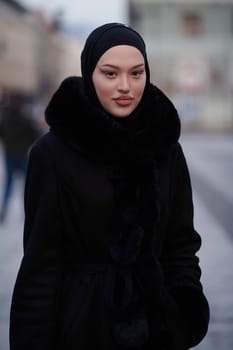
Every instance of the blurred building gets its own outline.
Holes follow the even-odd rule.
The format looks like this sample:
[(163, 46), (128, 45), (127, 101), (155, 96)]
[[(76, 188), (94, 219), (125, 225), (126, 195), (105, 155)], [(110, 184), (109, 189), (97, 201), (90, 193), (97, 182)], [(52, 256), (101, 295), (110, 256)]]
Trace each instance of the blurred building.
[(61, 31), (52, 31), (50, 38), (50, 44), (51, 46), (49, 52), (49, 70), (48, 74), (50, 78), (52, 84), (51, 89), (53, 93), (55, 88), (59, 87), (58, 86), (65, 77), (72, 75), (76, 75), (76, 76), (81, 74), (81, 67), (80, 58), (81, 52), (83, 45), (82, 41), (75, 37)]
[(40, 71), (39, 84), (39, 91), (38, 95), (47, 103), (48, 99), (64, 78), (70, 75), (80, 75), (81, 70), (80, 55), (83, 44), (81, 39), (76, 36), (66, 33), (62, 29), (62, 24), (59, 23), (56, 18), (48, 22), (42, 12), (38, 11), (35, 11), (31, 14), (36, 22), (37, 32), (36, 36), (37, 38), (37, 44), (38, 70)]
[(147, 49), (152, 71), (152, 80), (172, 98), (178, 109), (184, 126), (217, 130), (233, 130), (233, 0), (129, 0), (129, 23), (144, 36), (147, 45)]
[(48, 21), (43, 13), (39, 11), (30, 11), (21, 5), (20, 2), (12, 0), (0, 0), (0, 97), (5, 90), (8, 94), (19, 93), (32, 101), (43, 101), (45, 104), (60, 82), (68, 75), (76, 75), (80, 74), (80, 52), (82, 47), (82, 43), (78, 38), (64, 33), (61, 28), (56, 18), (54, 20)]
[(36, 55), (37, 51), (34, 31), (32, 30), (32, 26), (28, 19), (28, 13), (26, 9), (18, 3), (14, 1), (5, 1), (1, 0), (0, 3), (0, 87), (9, 90), (7, 91), (17, 92), (19, 91), (26, 95), (35, 93), (38, 86), (38, 81), (37, 60)]

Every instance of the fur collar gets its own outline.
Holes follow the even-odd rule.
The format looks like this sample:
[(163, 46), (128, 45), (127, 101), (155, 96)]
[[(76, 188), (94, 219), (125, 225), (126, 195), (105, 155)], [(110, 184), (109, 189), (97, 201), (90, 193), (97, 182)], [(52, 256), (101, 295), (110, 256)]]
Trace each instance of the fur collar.
[(52, 132), (67, 138), (71, 142), (78, 145), (84, 151), (111, 157), (120, 156), (127, 153), (131, 157), (142, 152), (144, 158), (146, 153), (160, 154), (165, 152), (178, 140), (180, 133), (180, 122), (176, 110), (170, 100), (155, 86), (150, 84), (149, 93), (145, 102), (135, 120), (125, 123), (119, 121), (103, 111), (92, 107), (83, 93), (83, 86), (81, 77), (69, 77), (64, 80), (53, 96), (45, 111), (46, 120)]

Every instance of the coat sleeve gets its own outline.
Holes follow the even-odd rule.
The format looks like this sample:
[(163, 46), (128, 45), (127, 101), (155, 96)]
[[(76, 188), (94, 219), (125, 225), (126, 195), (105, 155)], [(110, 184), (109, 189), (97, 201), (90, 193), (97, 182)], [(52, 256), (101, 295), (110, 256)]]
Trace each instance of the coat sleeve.
[(203, 292), (201, 281), (201, 270), (199, 264), (199, 259), (196, 254), (201, 245), (201, 238), (194, 228), (193, 221), (193, 208), (192, 191), (190, 177), (186, 161), (181, 146), (178, 144), (176, 148), (171, 178), (169, 220), (166, 238), (162, 254), (161, 261), (164, 273), (165, 283), (165, 307), (167, 311), (167, 322), (173, 334), (174, 341), (179, 349), (187, 349), (196, 345), (203, 339), (207, 332), (209, 319), (209, 308), (207, 300)]
[(13, 350), (49, 350), (53, 349), (53, 335), (56, 324), (56, 302), (58, 294), (59, 268), (59, 246), (61, 234), (60, 228), (58, 204), (56, 178), (50, 155), (38, 142), (33, 147), (30, 152), (25, 191), (25, 213), (24, 236), (24, 254), (14, 288), (12, 299), (10, 319), (10, 349)]

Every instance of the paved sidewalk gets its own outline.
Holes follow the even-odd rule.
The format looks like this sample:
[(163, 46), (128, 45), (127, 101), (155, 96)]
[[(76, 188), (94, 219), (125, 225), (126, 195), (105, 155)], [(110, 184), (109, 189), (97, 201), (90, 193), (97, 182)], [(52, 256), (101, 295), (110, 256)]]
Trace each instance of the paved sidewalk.
[(23, 237), (23, 215), (21, 199), (21, 187), (19, 182), (17, 187), (17, 189), (13, 196), (10, 208), (10, 214), (6, 222), (2, 225), (0, 225), (0, 240), (1, 238), (0, 247), (0, 350), (9, 350), (8, 339), (9, 317), (10, 304), (12, 292), (23, 251), (22, 247)]
[(229, 350), (233, 350), (233, 243), (228, 234), (222, 228), (208, 210), (198, 198), (197, 194), (194, 192), (195, 204), (196, 229), (202, 236), (202, 247), (199, 254), (202, 271), (202, 280), (205, 292), (207, 296), (210, 306), (211, 316), (208, 334), (201, 344), (195, 348), (199, 350), (215, 350), (213, 349)]

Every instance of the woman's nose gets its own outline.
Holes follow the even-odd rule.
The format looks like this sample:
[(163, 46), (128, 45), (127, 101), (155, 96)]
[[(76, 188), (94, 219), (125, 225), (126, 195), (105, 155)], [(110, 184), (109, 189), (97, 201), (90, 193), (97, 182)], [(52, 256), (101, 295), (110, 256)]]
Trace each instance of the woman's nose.
[(124, 75), (120, 77), (119, 80), (118, 89), (121, 91), (126, 92), (130, 90), (130, 85), (128, 76)]

